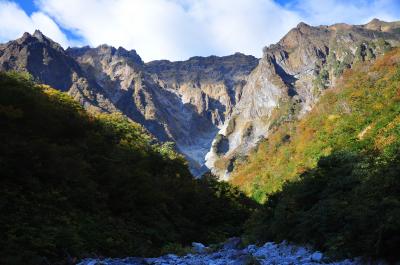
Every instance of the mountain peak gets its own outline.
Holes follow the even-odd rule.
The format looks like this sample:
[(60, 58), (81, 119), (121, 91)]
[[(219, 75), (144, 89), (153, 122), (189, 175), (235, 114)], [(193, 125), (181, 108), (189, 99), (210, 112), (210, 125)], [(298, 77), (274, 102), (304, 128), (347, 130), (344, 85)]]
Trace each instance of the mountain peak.
[(60, 47), (61, 46), (57, 43), (53, 41), (42, 33), (41, 31), (36, 29), (33, 34), (32, 36), (39, 40), (40, 42), (44, 42), (51, 45), (52, 46), (56, 46)]
[(369, 22), (366, 24), (375, 24), (380, 23), (378, 24), (382, 23), (384, 23), (386, 22), (378, 19), (378, 18), (374, 18)]
[(144, 63), (141, 58), (134, 49), (128, 50), (122, 47), (114, 48), (116, 47), (106, 44), (102, 44), (96, 47), (85, 46), (81, 47), (69, 47), (66, 51), (66, 53), (74, 58), (82, 57), (86, 56), (93, 57), (101, 56), (99, 57), (110, 57), (115, 56), (124, 58), (133, 62), (138, 65), (143, 65)]
[(119, 56), (126, 57), (132, 59), (135, 63), (139, 64), (143, 64), (143, 62), (141, 58), (134, 49), (128, 50), (120, 46), (116, 51)]
[(304, 28), (308, 28), (312, 27), (304, 22), (301, 22), (295, 27), (300, 29)]
[[(21, 43), (27, 43), (31, 41), (35, 41), (36, 39), (35, 37), (28, 32), (24, 32), (22, 36), (18, 39), (15, 40), (16, 42)], [(11, 41), (9, 42), (13, 42), (15, 41)]]
[(24, 32), (24, 33), (21, 38), (28, 38), (32, 36), (29, 32)]
[(44, 34), (40, 31), (41, 30), (36, 29), (33, 34), (34, 37), (39, 38), (45, 38)]
[(33, 34), (28, 33), (30, 32), (25, 32), (22, 36), (22, 37), (16, 40), (10, 42), (15, 42), (19, 44), (25, 44), (34, 43), (38, 42), (43, 44), (46, 46), (50, 47), (59, 51), (63, 51), (63, 49), (61, 45), (46, 36), (39, 30), (35, 30)]
[(400, 22), (398, 21), (392, 22), (388, 22), (380, 20), (376, 18), (375, 18), (366, 24), (361, 27), (363, 27), (369, 30), (372, 30), (386, 32), (390, 32), (396, 29), (400, 28)]

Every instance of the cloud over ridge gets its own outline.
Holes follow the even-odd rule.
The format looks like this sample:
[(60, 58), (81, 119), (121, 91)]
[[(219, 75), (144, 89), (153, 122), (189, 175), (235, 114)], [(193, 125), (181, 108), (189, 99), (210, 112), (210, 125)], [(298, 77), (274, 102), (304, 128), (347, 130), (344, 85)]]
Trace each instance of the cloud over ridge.
[[(38, 11), (28, 15), (12, 0), (0, 0), (0, 43), (20, 36), (25, 31), (32, 32), (36, 27), (65, 47), (73, 45), (86, 44), (97, 46), (105, 43), (115, 46), (122, 46), (128, 49), (136, 49), (145, 61), (160, 59), (183, 60), (195, 55), (226, 55), (239, 52), (261, 56), (262, 47), (276, 42), (289, 30), (301, 21), (315, 25), (342, 22), (362, 24), (374, 17), (389, 20), (394, 20), (400, 17), (400, 7), (396, 0), (326, 0), (322, 1), (318, 0), (287, 0), (280, 4), (272, 0), (104, 0), (35, 0)], [(65, 34), (65, 29), (82, 38), (78, 41)]]

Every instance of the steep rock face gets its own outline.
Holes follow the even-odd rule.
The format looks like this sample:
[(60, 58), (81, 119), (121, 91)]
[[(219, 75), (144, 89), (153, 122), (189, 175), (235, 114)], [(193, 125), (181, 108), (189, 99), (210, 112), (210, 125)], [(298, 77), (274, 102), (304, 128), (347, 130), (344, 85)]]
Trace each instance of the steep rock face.
[(204, 158), (218, 129), (223, 123), (226, 115), (230, 113), (233, 106), (240, 97), (247, 76), (257, 65), (259, 60), (254, 57), (241, 54), (223, 57), (195, 57), (183, 62), (155, 61), (144, 64), (134, 50), (128, 51), (120, 47), (116, 49), (105, 44), (96, 48), (85, 47), (68, 49), (67, 53), (78, 62), (88, 77), (99, 85), (113, 104), (122, 112), (134, 120), (142, 124), (161, 141), (175, 141), (177, 148), (188, 158), (193, 173), (197, 175), (204, 172)]
[(259, 140), (268, 136), (269, 131), (283, 122), (300, 117), (310, 110), (324, 89), (333, 86), (346, 68), (351, 68), (352, 64), (368, 60), (372, 60), (386, 51), (392, 46), (397, 46), (400, 40), (399, 23), (387, 23), (376, 19), (365, 25), (355, 26), (344, 24), (314, 27), (301, 23), (293, 29), (277, 43), (265, 48), (263, 56), (258, 66), (250, 75), (247, 83), (243, 89), (242, 97), (233, 110), (230, 118), (226, 120), (213, 143), (211, 149), (206, 158), (206, 165), (216, 174), (222, 178), (228, 179), (230, 173), (233, 169), (235, 161), (243, 159), (250, 149), (255, 147)]
[(38, 31), (31, 35), (26, 33), (22, 38), (0, 45), (0, 70), (22, 70), (30, 72), (36, 79), (68, 93), (87, 108), (94, 111), (119, 112), (140, 123), (161, 141), (175, 141), (178, 150), (188, 158), (193, 173), (199, 175), (209, 168), (220, 177), (228, 178), (236, 160), (244, 158), (250, 149), (254, 148), (259, 140), (268, 136), (269, 132), (285, 121), (298, 118), (311, 109), (324, 89), (333, 86), (344, 70), (359, 62), (373, 59), (399, 43), (400, 22), (389, 23), (373, 19), (369, 24), (356, 26), (342, 24), (314, 27), (301, 23), (277, 43), (265, 48), (262, 60), (239, 53), (223, 57), (193, 57), (183, 62), (157, 61), (144, 63), (136, 51), (102, 45), (96, 48), (85, 47), (64, 49)]
[(179, 107), (172, 110), (170, 114), (174, 117), (168, 126), (171, 130), (171, 138), (177, 143), (177, 147), (188, 157), (197, 162), (198, 173), (202, 173), (207, 169), (203, 167), (205, 157), (217, 132), (231, 112), (233, 107), (241, 97), (243, 88), (246, 82), (247, 77), (250, 73), (258, 64), (258, 59), (252, 56), (248, 56), (238, 53), (230, 56), (220, 57), (213, 56), (207, 57), (194, 57), (182, 62), (154, 61), (146, 64), (145, 68), (159, 86), (180, 98), (178, 103), (165, 102), (164, 108)]
[(258, 58), (239, 54), (223, 57), (194, 57), (182, 62), (156, 61), (145, 64), (135, 50), (128, 51), (121, 47), (117, 49), (107, 45), (102, 45), (96, 48), (85, 47), (64, 49), (37, 30), (33, 35), (26, 33), (19, 39), (0, 45), (0, 71), (14, 70), (30, 72), (38, 81), (67, 92), (83, 105), (92, 111), (119, 112), (140, 123), (161, 141), (175, 141), (178, 150), (185, 154), (189, 161), (193, 173), (199, 175), (205, 171), (204, 159), (217, 132), (241, 95), (247, 76), (258, 64)]
[(2, 50), (0, 61), (1, 70), (24, 70), (29, 71), (33, 75), (39, 77), (42, 81), (63, 91), (68, 91), (72, 84), (72, 75), (82, 75), (79, 67), (74, 60), (65, 56), (64, 51), (61, 46), (47, 38), (39, 31), (35, 31), (33, 35), (26, 33), (19, 39), (5, 44)]
[(207, 57), (193, 57), (186, 61), (182, 62), (154, 61), (146, 64), (146, 70), (154, 76), (161, 86), (174, 90), (181, 96), (184, 103), (194, 105), (198, 114), (207, 116), (213, 124), (219, 126), (223, 124), (225, 117), (231, 113), (233, 107), (240, 98), (245, 81), (250, 72), (258, 65), (258, 59), (252, 56), (247, 56), (241, 53), (237, 53), (233, 55), (222, 57), (213, 56)]
[(78, 63), (72, 58), (67, 55), (61, 46), (45, 36), (38, 30), (32, 35), (26, 32), (21, 38), (9, 42), (0, 46), (0, 71), (7, 71), (11, 70), (20, 71), (26, 71), (30, 73), (38, 80), (62, 91), (66, 91), (78, 101), (87, 108), (97, 111), (116, 111), (115, 107), (109, 102), (97, 84), (89, 81), (85, 76)]

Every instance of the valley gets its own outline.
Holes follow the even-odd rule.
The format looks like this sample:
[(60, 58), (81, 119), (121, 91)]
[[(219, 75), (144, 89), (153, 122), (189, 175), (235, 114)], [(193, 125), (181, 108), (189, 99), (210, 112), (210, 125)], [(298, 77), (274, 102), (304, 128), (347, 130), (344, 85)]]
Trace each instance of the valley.
[[(388, 22), (375, 19), (363, 25), (338, 24), (317, 26), (300, 23), (276, 43), (263, 48), (263, 58), (237, 53), (226, 56), (192, 57), (185, 61), (160, 60), (144, 62), (137, 51), (106, 45), (63, 48), (38, 30), (0, 45), (0, 176), (0, 228), (5, 240), (0, 243), (0, 263), (13, 265), (26, 264), (75, 264), (88, 265), (107, 264), (362, 264), (383, 260), (390, 264), (399, 261), (400, 229), (400, 119), (400, 22)], [(221, 243), (239, 238), (240, 244), (226, 247)]]
[(236, 161), (240, 161), (262, 139), (267, 137), (272, 128), (285, 119), (297, 119), (311, 110), (323, 90), (335, 85), (342, 72), (358, 61), (372, 60), (393, 46), (398, 46), (400, 35), (397, 30), (400, 26), (397, 22), (389, 23), (373, 19), (369, 24), (357, 26), (342, 24), (314, 27), (301, 23), (293, 29), (278, 43), (265, 48), (263, 58), (259, 59), (238, 53), (228, 56), (192, 57), (186, 61), (174, 62), (163, 60), (144, 63), (134, 49), (130, 51), (105, 45), (95, 48), (85, 47), (64, 49), (37, 30), (33, 35), (27, 33), (19, 39), (0, 46), (0, 70), (26, 70), (39, 81), (67, 92), (88, 110), (104, 112), (119, 112), (142, 125), (160, 141), (174, 143), (178, 151), (184, 154), (190, 163), (192, 174), (199, 176), (209, 170), (221, 178), (228, 179)]

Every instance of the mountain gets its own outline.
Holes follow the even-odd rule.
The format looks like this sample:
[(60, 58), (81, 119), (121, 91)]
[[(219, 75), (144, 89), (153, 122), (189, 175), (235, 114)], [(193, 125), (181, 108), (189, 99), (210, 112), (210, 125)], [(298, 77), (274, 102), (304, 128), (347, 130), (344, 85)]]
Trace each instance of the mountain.
[(39, 85), (33, 82), (30, 76), (13, 73), (0, 73), (0, 205), (0, 230), (2, 237), (0, 244), (0, 264), (16, 265), (27, 264), (35, 265), (52, 264), (76, 264), (76, 258), (95, 256), (160, 255), (169, 249), (179, 249), (197, 240), (210, 243), (219, 242), (230, 236), (238, 236), (242, 231), (243, 224), (256, 204), (237, 189), (210, 177), (195, 180), (188, 170), (185, 159), (166, 144), (162, 145), (156, 142), (142, 126), (129, 120), (120, 114), (90, 114), (69, 96), (46, 85)]
[(180, 152), (184, 154), (191, 163), (192, 172), (196, 174), (204, 173), (204, 158), (219, 127), (224, 121), (226, 116), (230, 114), (232, 107), (240, 97), (242, 88), (246, 77), (257, 64), (258, 60), (254, 57), (241, 54), (223, 57), (195, 57), (183, 62), (155, 61), (144, 64), (134, 51), (129, 52), (121, 48), (115, 48), (104, 45), (97, 48), (70, 48), (66, 52), (78, 62), (86, 74), (106, 91), (107, 98), (123, 113), (132, 119), (142, 124), (161, 141), (173, 141)]
[(204, 167), (204, 158), (219, 127), (225, 120), (240, 97), (247, 76), (258, 63), (258, 59), (238, 53), (230, 56), (222, 57), (195, 57), (183, 62), (155, 61), (145, 64), (134, 50), (128, 51), (121, 47), (117, 49), (106, 45), (93, 48), (88, 47), (63, 49), (38, 31), (32, 35), (25, 33), (23, 37), (0, 46), (0, 70), (26, 70), (38, 80), (68, 93), (88, 109), (106, 112), (121, 112), (131, 119), (141, 124), (161, 141), (170, 141), (175, 142), (177, 149), (186, 156), (190, 163), (192, 171), (197, 175), (206, 171)]
[(255, 242), (288, 240), (300, 244), (308, 244), (337, 258), (363, 256), (377, 258), (384, 258), (391, 264), (397, 264), (400, 259), (398, 248), (400, 241), (400, 73), (400, 48), (395, 48), (374, 61), (355, 63), (352, 68), (345, 71), (342, 79), (337, 81), (335, 87), (325, 92), (313, 108), (299, 120), (287, 121), (270, 133), (268, 138), (260, 143), (257, 149), (249, 155), (246, 162), (238, 165), (231, 176), (231, 182), (244, 190), (259, 201), (264, 201), (263, 209), (255, 214), (246, 225), (248, 240)]
[(40, 31), (36, 30), (33, 35), (26, 33), (20, 38), (14, 41), (9, 42), (0, 46), (0, 71), (8, 71), (12, 70), (19, 71), (27, 71), (40, 82), (47, 84), (61, 91), (66, 91), (75, 99), (81, 103), (85, 107), (94, 111), (114, 112), (116, 109), (105, 97), (99, 86), (87, 78), (79, 65), (74, 59), (67, 55), (61, 46), (45, 36)]
[(376, 19), (365, 25), (357, 26), (342, 24), (314, 27), (301, 23), (287, 34), (277, 43), (265, 48), (263, 56), (258, 65), (250, 75), (243, 90), (241, 100), (237, 103), (230, 117), (225, 122), (214, 141), (211, 149), (207, 156), (206, 165), (218, 176), (228, 179), (236, 164), (241, 162), (250, 150), (254, 148), (261, 139), (267, 138), (270, 132), (286, 121), (300, 118), (306, 113), (310, 111), (324, 90), (335, 85), (344, 70), (361, 61), (369, 61), (383, 54), (393, 46), (398, 46), (400, 39), (400, 26), (399, 22), (389, 23), (381, 21)]
[[(0, 46), (0, 176), (0, 229), (3, 239), (0, 243), (0, 264), (51, 264), (63, 257), (159, 255), (173, 251), (181, 252), (192, 241), (212, 243), (243, 232), (244, 244), (289, 240), (290, 244), (307, 245), (327, 254), (326, 260), (316, 251), (319, 262), (331, 262), (330, 258), (351, 258), (359, 256), (376, 259), (384, 258), (392, 265), (399, 261), (400, 227), (399, 175), (400, 153), (400, 49), (400, 23), (374, 20), (364, 25), (339, 24), (315, 27), (301, 23), (275, 44), (265, 48), (261, 59), (239, 54), (222, 57), (194, 57), (182, 62), (157, 61), (144, 63), (136, 51), (102, 45), (96, 48), (87, 47), (63, 49), (38, 31)], [(184, 158), (175, 151), (183, 153), (189, 161), (192, 173), (199, 175), (209, 168), (220, 178), (205, 173), (200, 179), (192, 178)], [(243, 192), (264, 204), (256, 206)], [(53, 85), (56, 90), (37, 81)], [(228, 179), (233, 187), (220, 179)], [(251, 244), (246, 249), (256, 250)]]
[(186, 61), (174, 62), (163, 60), (144, 63), (136, 51), (102, 45), (96, 48), (84, 47), (63, 49), (38, 31), (31, 35), (27, 33), (21, 38), (0, 46), (0, 70), (27, 70), (38, 80), (68, 93), (90, 111), (121, 112), (132, 120), (141, 124), (161, 142), (174, 142), (177, 150), (187, 157), (193, 175), (200, 175), (209, 169), (220, 178), (228, 179), (236, 164), (240, 163), (253, 148), (275, 128), (285, 121), (300, 118), (311, 109), (324, 90), (335, 85), (345, 69), (350, 68), (355, 62), (372, 60), (400, 42), (399, 22), (383, 22), (376, 19), (365, 25), (336, 24), (331, 26), (313, 27), (301, 22), (276, 44), (265, 47), (262, 60), (238, 53), (228, 56), (193, 57)]

